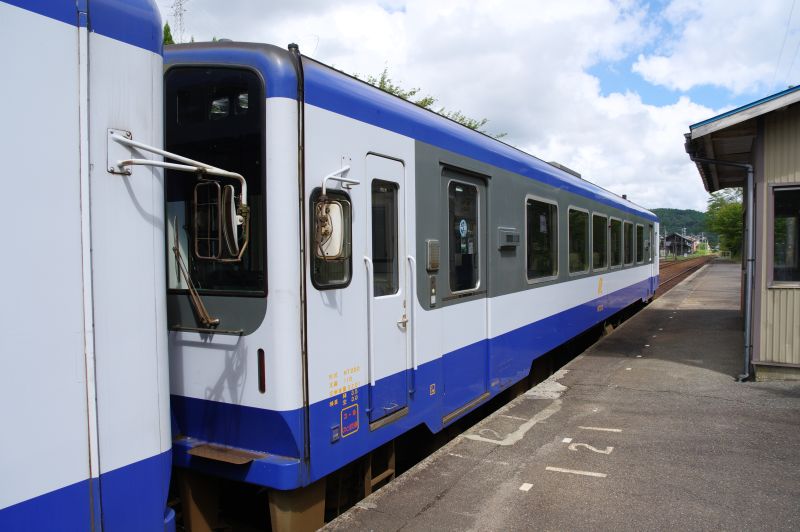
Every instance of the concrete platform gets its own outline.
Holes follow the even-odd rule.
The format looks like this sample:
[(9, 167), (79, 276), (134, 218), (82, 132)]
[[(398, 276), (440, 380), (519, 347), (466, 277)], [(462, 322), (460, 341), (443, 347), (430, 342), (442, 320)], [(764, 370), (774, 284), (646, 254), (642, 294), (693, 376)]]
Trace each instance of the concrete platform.
[(800, 384), (796, 382), (735, 383), (735, 376), (742, 370), (742, 332), (739, 311), (739, 265), (715, 263), (700, 270), (551, 377), (468, 430), (409, 471), (329, 524), (327, 530), (425, 531), (438, 530), (646, 530), (658, 529), (729, 530), (751, 529), (800, 530)]

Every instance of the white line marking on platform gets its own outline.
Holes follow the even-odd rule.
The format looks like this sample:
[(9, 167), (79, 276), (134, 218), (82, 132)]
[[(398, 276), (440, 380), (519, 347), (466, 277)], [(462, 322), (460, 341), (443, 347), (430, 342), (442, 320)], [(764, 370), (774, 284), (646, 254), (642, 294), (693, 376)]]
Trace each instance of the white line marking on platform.
[(575, 470), (553, 467), (547, 466), (545, 470), (549, 471), (567, 473), (579, 475), (595, 477), (601, 478), (605, 478), (608, 476), (604, 473), (593, 472), (587, 471)]
[(568, 437), (564, 437), (566, 438), (563, 438), (562, 443), (571, 443), (573, 439)]
[(645, 344), (645, 347), (650, 347), (650, 344)]
[(642, 355), (636, 355), (636, 358), (642, 358)]
[(528, 491), (532, 488), (533, 485), (529, 483), (523, 483), (519, 488), (519, 490), (527, 492)]
[(621, 433), (622, 431), (621, 429), (611, 428), (596, 427), (584, 426), (579, 426), (578, 429), (589, 430), (599, 431), (610, 432)]
[(523, 421), (527, 421), (529, 419), (525, 418), (502, 414), (500, 414), (500, 417), (502, 417), (515, 420)]
[(459, 454), (453, 453), (447, 453), (451, 456), (460, 458), (464, 458), (464, 456)]
[(628, 367), (624, 369), (627, 371), (629, 371), (633, 368)]

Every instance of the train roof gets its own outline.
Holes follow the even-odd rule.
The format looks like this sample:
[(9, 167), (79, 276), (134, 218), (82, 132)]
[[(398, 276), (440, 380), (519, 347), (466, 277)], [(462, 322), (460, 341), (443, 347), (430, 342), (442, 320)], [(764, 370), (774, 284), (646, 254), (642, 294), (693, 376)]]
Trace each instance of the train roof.
[[(417, 140), (539, 181), (654, 221), (658, 218), (652, 212), (605, 189), (553, 166), (521, 150), (384, 91), (336, 69), (306, 56), (302, 56), (305, 102), (318, 107), (413, 138)], [(297, 98), (297, 78), (289, 51), (271, 45), (233, 42), (213, 42), (165, 47), (165, 64), (225, 64), (247, 66), (258, 69), (268, 82), (266, 92), (268, 97), (282, 97)]]

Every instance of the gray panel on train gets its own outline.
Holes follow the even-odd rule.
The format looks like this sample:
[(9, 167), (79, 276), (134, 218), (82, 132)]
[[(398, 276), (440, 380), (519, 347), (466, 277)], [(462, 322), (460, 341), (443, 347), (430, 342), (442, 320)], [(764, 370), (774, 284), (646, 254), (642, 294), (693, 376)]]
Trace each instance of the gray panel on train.
[[(475, 160), (417, 141), (415, 145), (415, 185), (416, 217), (417, 295), (420, 305), (426, 309), (438, 308), (482, 297), (494, 297), (581, 277), (605, 274), (608, 270), (569, 275), (568, 270), (568, 234), (567, 230), (568, 208), (571, 206), (641, 224), (646, 228), (652, 222), (611, 206)], [(485, 250), (488, 256), (488, 272), (481, 272), (481, 289), (472, 294), (456, 297), (450, 294), (448, 284), (449, 267), (447, 181), (451, 178), (458, 178), (459, 174), (470, 178), (483, 180), (487, 186), (487, 220), (483, 221), (482, 236), (486, 241)], [(530, 195), (558, 202), (559, 236), (558, 276), (554, 279), (529, 283), (527, 277), (525, 230), (526, 198)], [(426, 270), (428, 243), (432, 239), (440, 243), (440, 265), (437, 271)], [(503, 246), (506, 240), (500, 241), (509, 233), (518, 233), (520, 241), (517, 246)], [(436, 286), (436, 303), (431, 305), (431, 284)], [(554, 168), (552, 174), (567, 174)]]

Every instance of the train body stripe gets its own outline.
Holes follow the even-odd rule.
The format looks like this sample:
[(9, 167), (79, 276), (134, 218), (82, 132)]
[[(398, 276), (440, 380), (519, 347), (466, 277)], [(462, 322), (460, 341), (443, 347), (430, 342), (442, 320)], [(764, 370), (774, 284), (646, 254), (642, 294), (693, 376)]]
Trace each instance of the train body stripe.
[(305, 103), (364, 122), (541, 182), (615, 208), (623, 210), (655, 222), (657, 218), (654, 214), (590, 182), (570, 175), (529, 154), (458, 124), (351, 78), (314, 61), (304, 61)]
[[(111, 0), (90, 0), (89, 5), (89, 27), (91, 31), (105, 36), (161, 55), (163, 38), (160, 14), (153, 0), (127, 0), (123, 2)], [(73, 26), (83, 25), (75, 0), (2, 0), (3, 2)]]
[[(424, 422), (434, 433), (443, 428), (442, 417), (450, 413), (449, 402), (443, 400), (443, 379), (444, 357), (456, 360), (482, 350), (489, 354), (489, 394), (494, 396), (526, 376), (533, 360), (564, 343), (586, 329), (606, 319), (635, 301), (651, 294), (652, 277), (612, 293), (492, 338), (463, 347), (421, 365), (416, 372), (407, 371), (385, 377), (377, 381), (403, 379), (415, 389), (408, 402), (409, 414), (377, 430), (370, 431), (366, 407), (369, 390), (367, 385), (358, 388), (355, 393), (359, 398), (358, 429), (345, 437), (334, 435), (340, 428), (344, 396), (338, 395), (312, 404), (309, 409), (311, 453), (310, 469), (306, 471), (298, 453), (290, 456), (271, 455), (248, 466), (233, 468), (206, 460), (192, 460), (187, 451), (194, 445), (208, 441), (256, 451), (274, 453), (276, 449), (293, 449), (297, 444), (296, 435), (292, 435), (293, 441), (275, 442), (275, 430), (286, 439), (289, 433), (280, 424), (301, 423), (303, 408), (279, 412), (200, 399), (172, 396), (173, 408), (179, 428), (175, 433), (190, 437), (177, 439), (174, 448), (176, 465), (200, 470), (210, 474), (280, 489), (290, 489), (313, 482), (416, 426)], [(469, 364), (448, 364), (447, 369), (460, 368), (465, 372), (469, 372)], [(468, 410), (452, 419), (457, 419), (467, 414)]]
[[(171, 450), (100, 475), (100, 479), (86, 479), (21, 502), (0, 510), (0, 530), (5, 532), (40, 531), (54, 530), (82, 532), (92, 529), (92, 512), (95, 520), (102, 519), (102, 528), (107, 530), (122, 531), (160, 530), (164, 528), (166, 506), (169, 483), (172, 451)], [(97, 506), (99, 484), (103, 484), (102, 517), (100, 517)], [(161, 480), (159, 485), (152, 484), (154, 479)], [(91, 500), (95, 500), (95, 509), (91, 508)], [(90, 499), (90, 490), (94, 496)], [(96, 524), (95, 529), (101, 530)]]

